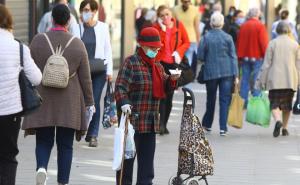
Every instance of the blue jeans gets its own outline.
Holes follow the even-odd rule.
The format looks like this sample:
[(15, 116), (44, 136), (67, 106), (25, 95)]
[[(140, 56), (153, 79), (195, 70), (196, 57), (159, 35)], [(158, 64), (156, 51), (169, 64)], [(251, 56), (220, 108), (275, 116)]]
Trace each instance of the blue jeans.
[(259, 96), (261, 91), (257, 89), (254, 89), (254, 84), (256, 80), (259, 72), (263, 63), (262, 60), (257, 60), (253, 62), (251, 61), (247, 61), (243, 60), (243, 62), (241, 66), (242, 68), (242, 77), (240, 89), (240, 93), (241, 97), (245, 100), (245, 107), (247, 106), (249, 90), (250, 90), (250, 83), (252, 83), (253, 85), (252, 92), (251, 90), (253, 96)]
[(185, 56), (186, 56), (189, 62), (189, 65), (192, 66), (193, 56), (194, 53), (198, 54), (197, 53), (197, 51), (198, 47), (197, 42), (190, 42), (190, 46), (186, 52), (185, 51)]
[(211, 128), (213, 122), (215, 109), (215, 105), (217, 92), (218, 86), (219, 88), (219, 105), (220, 109), (219, 111), (220, 113), (219, 118), (220, 130), (221, 130), (227, 131), (227, 122), (229, 107), (231, 102), (232, 92), (233, 82), (234, 78), (232, 77), (224, 77), (222, 78), (206, 81), (207, 97), (206, 107), (206, 111), (202, 120), (202, 122), (203, 126), (207, 128)]
[(92, 76), (92, 80), (93, 94), (95, 105), (96, 111), (93, 116), (88, 129), (87, 136), (88, 137), (98, 137), (100, 121), (100, 104), (101, 94), (103, 90), (104, 86), (106, 82), (106, 71), (105, 71), (98, 75)]
[(36, 149), (35, 151), (36, 155), (37, 169), (42, 168), (47, 169), (50, 156), (54, 144), (55, 130), (56, 128), (56, 134), (57, 154), (57, 159), (58, 171), (57, 180), (59, 183), (66, 184), (69, 182), (69, 179), (71, 168), (73, 153), (73, 143), (75, 130), (70, 128), (60, 127), (44, 127), (36, 129)]

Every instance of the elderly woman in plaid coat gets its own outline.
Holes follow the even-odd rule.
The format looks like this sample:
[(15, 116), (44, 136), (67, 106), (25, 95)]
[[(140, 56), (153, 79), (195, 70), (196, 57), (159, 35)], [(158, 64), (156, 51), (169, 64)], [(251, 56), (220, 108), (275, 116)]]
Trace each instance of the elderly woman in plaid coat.
[[(140, 46), (135, 54), (128, 57), (122, 65), (118, 74), (115, 87), (115, 93), (117, 105), (122, 111), (131, 115), (130, 120), (135, 130), (135, 137), (134, 135), (138, 162), (137, 185), (153, 185), (152, 181), (154, 177), (154, 157), (156, 141), (156, 136), (155, 134), (159, 132), (159, 105), (160, 99), (165, 98), (165, 90), (175, 89), (179, 75), (167, 75), (160, 63), (156, 61), (156, 56), (161, 46), (159, 33), (154, 27), (148, 27), (143, 29), (140, 33), (138, 41)], [(125, 160), (123, 169), (122, 185), (132, 185), (132, 180), (134, 159)], [(117, 174), (117, 185), (120, 177), (120, 171)]]

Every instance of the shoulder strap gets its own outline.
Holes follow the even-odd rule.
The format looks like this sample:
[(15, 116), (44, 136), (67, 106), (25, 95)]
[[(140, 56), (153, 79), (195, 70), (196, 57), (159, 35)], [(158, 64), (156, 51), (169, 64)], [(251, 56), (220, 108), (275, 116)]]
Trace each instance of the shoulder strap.
[(52, 54), (55, 54), (53, 47), (53, 46), (50, 41), (49, 38), (46, 33), (43, 33), (43, 34), (45, 37), (50, 47)]
[(62, 56), (65, 50), (71, 43), (75, 37), (76, 36), (72, 36), (72, 37), (67, 43), (64, 49), (62, 50), (61, 54)]
[(62, 56), (65, 50), (70, 44), (75, 37), (76, 36), (72, 36), (71, 38), (67, 43), (64, 49), (63, 48), (62, 52), (60, 47), (57, 48), (57, 52), (54, 52), (53, 46), (50, 41), (48, 35), (45, 33), (42, 34), (45, 36), (45, 37), (49, 45), (52, 52), (52, 54), (54, 54), (58, 52), (58, 54), (59, 52)]
[(23, 45), (20, 40), (16, 39), (15, 39), (19, 44), (19, 48), (20, 62), (21, 67), (25, 66), (24, 65), (23, 52)]
[(175, 46), (174, 51), (176, 51), (178, 43), (178, 33), (179, 21), (176, 19), (175, 25), (177, 29), (176, 33)]

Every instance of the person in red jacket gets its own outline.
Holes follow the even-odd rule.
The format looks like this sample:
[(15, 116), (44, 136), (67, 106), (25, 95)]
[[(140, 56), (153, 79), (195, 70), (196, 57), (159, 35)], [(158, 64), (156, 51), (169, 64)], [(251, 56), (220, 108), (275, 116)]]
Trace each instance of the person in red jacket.
[[(160, 49), (157, 57), (163, 66), (167, 74), (171, 74), (169, 72), (170, 69), (176, 69), (175, 63), (179, 64), (183, 58), (186, 51), (189, 47), (190, 43), (186, 30), (181, 22), (172, 17), (172, 13), (170, 9), (165, 5), (161, 5), (157, 10), (157, 14), (158, 20), (153, 26), (159, 31), (160, 37), (163, 45)], [(166, 127), (172, 107), (172, 102), (174, 91), (167, 91), (166, 94), (166, 98), (161, 100), (160, 105), (160, 133), (161, 135), (170, 133)]]
[[(245, 100), (245, 108), (247, 105), (248, 95), (250, 88), (250, 82), (255, 82), (257, 78), (259, 70), (261, 68), (268, 43), (268, 34), (266, 30), (265, 25), (259, 21), (260, 11), (256, 8), (251, 8), (248, 13), (248, 19), (241, 27), (238, 35), (237, 46), (237, 51), (238, 57), (241, 62), (242, 72), (242, 77), (240, 89), (240, 93), (241, 97)], [(252, 88), (252, 96), (256, 96), (260, 95), (260, 90)]]

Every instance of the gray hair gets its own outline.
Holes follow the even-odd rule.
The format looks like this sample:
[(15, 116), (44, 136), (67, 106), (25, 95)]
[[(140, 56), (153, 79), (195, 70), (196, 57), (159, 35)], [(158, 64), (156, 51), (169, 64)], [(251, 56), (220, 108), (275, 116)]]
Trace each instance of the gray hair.
[(218, 12), (214, 12), (211, 17), (210, 20), (210, 25), (214, 28), (221, 29), (223, 27), (224, 23), (224, 17), (221, 13), (217, 11)]
[(257, 8), (251, 8), (248, 13), (247, 16), (247, 18), (259, 17), (260, 13), (260, 10)]
[(291, 30), (288, 22), (284, 21), (280, 21), (277, 26), (276, 29), (277, 34), (281, 35), (282, 34), (287, 34), (291, 32)]

